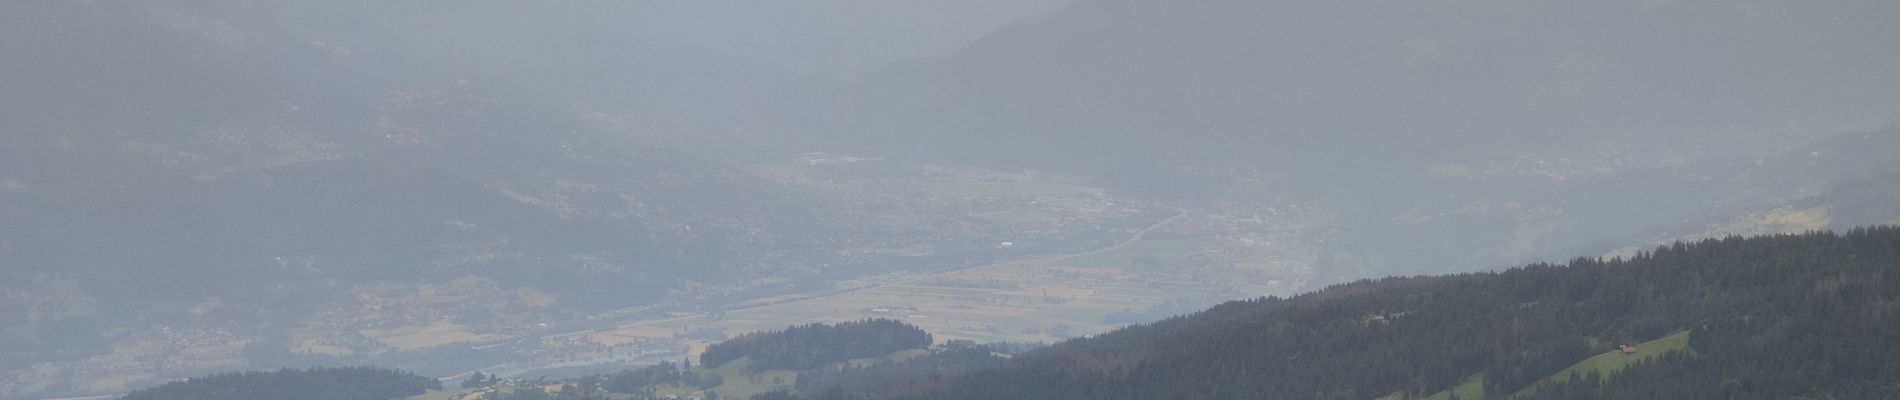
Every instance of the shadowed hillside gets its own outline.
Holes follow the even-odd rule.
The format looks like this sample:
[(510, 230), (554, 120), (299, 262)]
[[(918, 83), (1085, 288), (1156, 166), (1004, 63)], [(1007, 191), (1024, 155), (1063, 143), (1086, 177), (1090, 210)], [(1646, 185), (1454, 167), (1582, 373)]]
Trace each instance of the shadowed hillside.
[[(1453, 388), (1471, 376), (1480, 377), (1485, 399), (1520, 393), (1525, 398), (1876, 398), (1893, 395), (1894, 359), (1895, 306), (1888, 299), (1900, 294), (1891, 277), (1900, 262), (1900, 229), (1876, 226), (1846, 232), (1712, 240), (1659, 247), (1627, 260), (1578, 259), (1565, 265), (1533, 265), (1501, 272), (1356, 282), (1300, 296), (1229, 303), (1200, 313), (1066, 343), (1018, 357), (1010, 366), (959, 377), (943, 389), (911, 396), (925, 399), (1030, 398), (1048, 399), (1235, 398), (1417, 398)], [(1687, 348), (1604, 374), (1546, 378), (1597, 354), (1667, 336), (1687, 334)]]

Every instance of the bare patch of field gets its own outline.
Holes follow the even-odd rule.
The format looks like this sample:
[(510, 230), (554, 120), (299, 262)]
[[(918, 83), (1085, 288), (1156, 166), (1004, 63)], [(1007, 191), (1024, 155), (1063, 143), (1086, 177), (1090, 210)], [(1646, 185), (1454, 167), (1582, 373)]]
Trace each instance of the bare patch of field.
[(1780, 227), (1783, 233), (1798, 233), (1802, 231), (1818, 230), (1823, 229), (1830, 224), (1831, 218), (1827, 209), (1823, 207), (1817, 207), (1804, 210), (1785, 212), (1777, 212), (1771, 213), (1764, 218), (1763, 223), (1768, 225)]
[(363, 330), (358, 333), (381, 343), (404, 351), (428, 348), (457, 343), (476, 343), (503, 339), (503, 336), (491, 334), (475, 334), (464, 327), (451, 321), (441, 320), (428, 325), (412, 325), (394, 329), (382, 330)]
[(199, 365), (209, 367), (242, 367), (245, 363), (242, 356), (242, 349), (251, 342), (247, 340), (236, 341), (214, 344), (204, 344), (186, 347), (177, 352), (177, 357), (192, 360), (194, 365)]
[[(1803, 210), (1781, 209), (1759, 214), (1746, 215), (1696, 234), (1665, 238), (1655, 242), (1656, 245), (1665, 245), (1672, 242), (1682, 241), (1686, 242), (1710, 238), (1718, 238), (1731, 235), (1751, 236), (1781, 234), (1795, 234), (1808, 231), (1825, 229), (1831, 222), (1831, 216), (1827, 207), (1816, 207)], [(1607, 253), (1600, 258), (1610, 258), (1615, 257), (1628, 258), (1652, 246), (1630, 246)]]
[(316, 354), (336, 356), (348, 356), (357, 353), (353, 349), (346, 347), (336, 345), (328, 344), (316, 339), (306, 339), (298, 342), (292, 345), (291, 351), (295, 353), (310, 354)]
[(555, 296), (532, 288), (524, 288), (517, 291), (518, 298), (525, 304), (535, 307), (546, 307), (552, 305), (556, 300)]
[(614, 329), (588, 333), (591, 340), (606, 346), (612, 346), (635, 342), (645, 339), (660, 339), (671, 338), (680, 333), (691, 331), (695, 324), (701, 317), (695, 315), (643, 321), (619, 326)]
[(113, 391), (122, 390), (136, 384), (150, 381), (156, 376), (151, 373), (122, 373), (100, 376), (95, 378), (84, 386), (84, 389), (92, 391)]
[[(815, 321), (833, 322), (879, 317), (900, 319), (932, 332), (941, 341), (957, 339), (984, 341), (1051, 341), (1059, 338), (1049, 333), (1090, 334), (1104, 332), (1117, 326), (1102, 322), (1105, 315), (1116, 312), (1147, 309), (1175, 298), (1167, 293), (1150, 287), (1136, 275), (1120, 269), (1051, 267), (1040, 263), (1011, 263), (946, 273), (929, 279), (880, 286), (833, 296), (728, 312), (713, 324), (733, 334)], [(971, 287), (956, 282), (991, 282), (993, 287)], [(904, 312), (872, 311), (880, 308)]]

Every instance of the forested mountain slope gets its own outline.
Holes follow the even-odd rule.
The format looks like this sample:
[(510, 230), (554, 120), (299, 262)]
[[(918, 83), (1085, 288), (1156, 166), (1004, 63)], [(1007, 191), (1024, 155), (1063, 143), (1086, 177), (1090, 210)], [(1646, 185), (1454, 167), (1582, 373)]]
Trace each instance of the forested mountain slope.
[(1884, 398), (1900, 390), (1900, 348), (1896, 348), (1900, 311), (1900, 227), (1873, 227), (1844, 232), (1711, 240), (1660, 247), (1629, 259), (1579, 259), (1564, 265), (1532, 265), (1503, 272), (1362, 281), (1299, 296), (1228, 303), (1204, 312), (1070, 342), (1018, 357), (1010, 366), (959, 377), (940, 390), (909, 396), (924, 399), (1237, 399), (1246, 398), (1345, 399), (1421, 397), (1447, 390), (1471, 377), (1481, 377), (1487, 399), (1517, 393), (1581, 360), (1616, 348), (1686, 332), (1689, 350), (1653, 359), (1584, 385), (1581, 380), (1524, 394), (1530, 398), (1639, 398), (1774, 399), (1799, 397)]

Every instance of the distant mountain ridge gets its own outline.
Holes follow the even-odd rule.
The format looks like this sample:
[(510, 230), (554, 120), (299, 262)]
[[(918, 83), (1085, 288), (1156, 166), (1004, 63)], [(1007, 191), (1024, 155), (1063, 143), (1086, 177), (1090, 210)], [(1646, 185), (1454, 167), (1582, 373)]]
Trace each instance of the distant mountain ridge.
[[(1571, 4), (1447, 0), (1393, 4), (1362, 2), (1091, 0), (1002, 28), (954, 54), (891, 66), (807, 108), (792, 121), (810, 133), (1002, 168), (1051, 170), (1095, 178), (1113, 192), (1188, 204), (1295, 204), (1326, 209), (1338, 218), (1325, 236), (1318, 269), (1347, 279), (1387, 273), (1438, 273), (1503, 267), (1613, 249), (1698, 234), (1719, 234), (1748, 217), (1825, 207), (1822, 185), (1893, 168), (1890, 157), (1839, 157), (1840, 169), (1810, 168), (1787, 172), (1750, 164), (1805, 155), (1837, 137), (1900, 135), (1900, 77), (1883, 72), (1900, 63), (1900, 50), (1884, 42), (1900, 30), (1879, 16), (1900, 13), (1895, 3), (1832, 1), (1786, 5), (1752, 2), (1622, 0)], [(1872, 219), (1845, 221), (1835, 227), (1890, 222), (1895, 210), (1861, 209)], [(1418, 261), (1408, 266), (1387, 262), (1401, 257)]]
[(1883, 69), (1900, 62), (1900, 50), (1879, 44), (1897, 32), (1879, 16), (1900, 12), (1893, 4), (1835, 0), (1791, 5), (1626, 0), (1572, 4), (1435, 1), (1403, 3), (1335, 2), (1106, 0), (1081, 2), (1059, 12), (1006, 27), (953, 55), (888, 68), (842, 99), (821, 125), (876, 141), (1028, 167), (1111, 173), (1128, 155), (1163, 166), (1240, 161), (1275, 169), (1319, 167), (1338, 149), (1391, 158), (1373, 166), (1332, 165), (1342, 173), (1397, 162), (1396, 168), (1414, 168), (1435, 158), (1517, 150), (1547, 142), (1580, 145), (1607, 139), (1664, 146), (1700, 157), (1799, 143), (1784, 132), (1765, 136), (1760, 130), (1792, 127), (1818, 138), (1845, 122), (1876, 126), (1895, 119), (1900, 81)]

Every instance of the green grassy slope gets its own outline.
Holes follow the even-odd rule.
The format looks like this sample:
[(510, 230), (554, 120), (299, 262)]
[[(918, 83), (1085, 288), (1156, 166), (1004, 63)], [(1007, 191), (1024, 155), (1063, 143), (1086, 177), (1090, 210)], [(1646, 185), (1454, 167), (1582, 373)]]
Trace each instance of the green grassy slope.
[(1426, 400), (1449, 400), (1454, 392), (1459, 400), (1479, 400), (1484, 398), (1483, 393), (1484, 378), (1483, 374), (1475, 374), (1466, 378), (1462, 383), (1448, 390), (1439, 392), (1427, 397)]
[[(1622, 354), (1620, 350), (1614, 350), (1594, 356), (1579, 362), (1513, 394), (1513, 397), (1534, 393), (1536, 386), (1545, 382), (1556, 383), (1567, 382), (1572, 374), (1584, 376), (1593, 372), (1605, 377), (1610, 376), (1632, 365), (1672, 351), (1693, 352), (1689, 347), (1689, 331), (1681, 331), (1653, 340), (1637, 344), (1637, 352), (1633, 354)], [(1461, 399), (1465, 396), (1460, 394)]]
[[(1689, 331), (1681, 331), (1658, 339), (1637, 344), (1638, 351), (1634, 354), (1626, 355), (1617, 350), (1605, 352), (1576, 363), (1512, 395), (1518, 397), (1534, 393), (1536, 385), (1547, 382), (1556, 383), (1567, 382), (1572, 373), (1582, 376), (1593, 372), (1606, 377), (1620, 371), (1629, 366), (1671, 351), (1691, 351), (1688, 346)], [(1475, 400), (1484, 398), (1483, 387), (1484, 379), (1482, 374), (1474, 374), (1454, 388), (1436, 393), (1425, 398), (1428, 400), (1448, 400), (1454, 392), (1460, 400)]]

